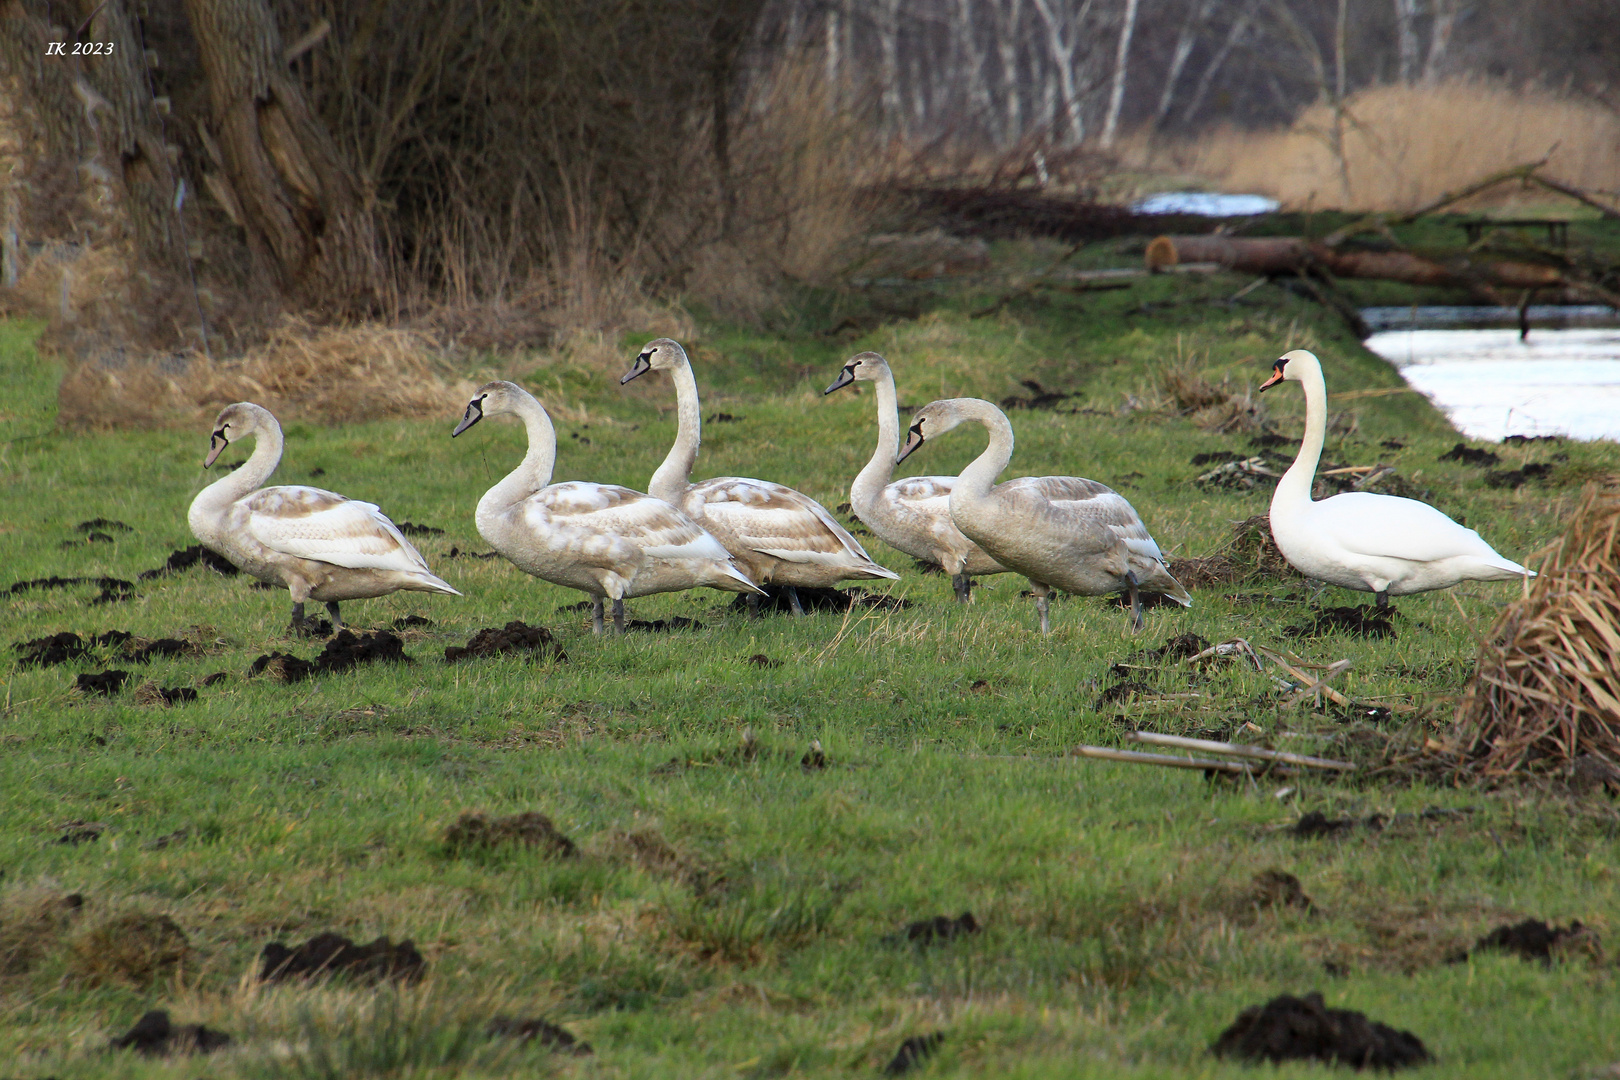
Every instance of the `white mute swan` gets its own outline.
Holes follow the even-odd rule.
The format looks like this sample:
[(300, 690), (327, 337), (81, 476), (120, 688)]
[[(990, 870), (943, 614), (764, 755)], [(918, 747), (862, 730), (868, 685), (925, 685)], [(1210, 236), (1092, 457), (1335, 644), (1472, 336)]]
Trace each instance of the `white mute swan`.
[(948, 501), (956, 476), (917, 476), (890, 483), (900, 446), (897, 398), (891, 369), (882, 355), (866, 351), (847, 360), (839, 376), (824, 392), (824, 396), (860, 380), (875, 383), (879, 439), (873, 456), (851, 484), (850, 501), (854, 513), (876, 536), (898, 550), (925, 562), (937, 564), (951, 575), (958, 602), (970, 601), (970, 576), (1001, 573), (1007, 570), (959, 530), (951, 519)]
[(1325, 381), (1318, 358), (1309, 351), (1294, 349), (1275, 361), (1273, 375), (1259, 387), (1262, 392), (1286, 380), (1302, 383), (1306, 401), (1306, 427), (1298, 457), (1279, 482), (1270, 505), (1270, 523), (1274, 539), (1287, 561), (1304, 575), (1349, 589), (1374, 592), (1378, 608), (1387, 608), (1389, 597), (1452, 587), (1465, 580), (1506, 580), (1534, 573), (1496, 553), (1474, 530), (1464, 527), (1435, 508), (1415, 500), (1367, 492), (1347, 492), (1316, 502), (1310, 496), (1324, 441), (1327, 409)]
[(479, 388), (451, 436), (455, 438), (486, 417), (510, 414), (524, 422), (530, 446), (521, 464), (479, 500), (475, 520), (479, 534), (518, 568), (544, 580), (589, 594), (593, 599), (593, 629), (600, 634), (604, 627), (604, 598), (611, 598), (614, 630), (624, 632), (623, 599), (702, 586), (757, 595), (761, 591), (734, 565), (723, 545), (669, 502), (621, 486), (578, 481), (550, 484), (556, 456), (556, 432), (542, 404), (511, 381), (492, 381)]
[(934, 401), (914, 414), (907, 443), (898, 456), (901, 462), (924, 443), (967, 421), (981, 423), (990, 433), (988, 448), (962, 471), (949, 497), (950, 514), (957, 527), (1005, 567), (1025, 575), (1033, 585), (1042, 633), (1050, 633), (1049, 602), (1053, 590), (1082, 595), (1130, 594), (1134, 628), (1142, 628), (1140, 592), (1160, 593), (1190, 608), (1192, 598), (1168, 571), (1161, 551), (1128, 501), (1101, 483), (1069, 476), (1025, 477), (996, 485), (995, 480), (1010, 462), (1014, 441), (1011, 424), (998, 407), (983, 399), (959, 398)]
[(884, 579), (898, 580), (899, 575), (874, 562), (859, 544), (818, 501), (783, 485), (750, 478), (720, 477), (693, 483), (688, 481), (701, 441), (701, 414), (697, 388), (687, 355), (678, 343), (665, 337), (646, 344), (631, 369), (620, 379), (622, 385), (650, 370), (669, 371), (676, 388), (678, 428), (674, 447), (649, 482), (650, 493), (682, 509), (717, 538), (755, 582), (786, 586), (793, 613), (804, 614), (795, 587), (830, 587), (840, 580)]
[(273, 414), (259, 405), (243, 401), (226, 407), (217, 416), (203, 468), (208, 469), (231, 442), (255, 436), (255, 450), (243, 465), (198, 493), (188, 512), (188, 525), (201, 543), (262, 582), (286, 585), (292, 597), (292, 631), (302, 633), (314, 629), (304, 616), (304, 602), (312, 598), (325, 603), (335, 631), (343, 628), (338, 601), (382, 596), (398, 591), (420, 591), (452, 595), (462, 594), (431, 573), (422, 556), (377, 506), (317, 488), (301, 486), (259, 487), (277, 469), (284, 447), (283, 431)]

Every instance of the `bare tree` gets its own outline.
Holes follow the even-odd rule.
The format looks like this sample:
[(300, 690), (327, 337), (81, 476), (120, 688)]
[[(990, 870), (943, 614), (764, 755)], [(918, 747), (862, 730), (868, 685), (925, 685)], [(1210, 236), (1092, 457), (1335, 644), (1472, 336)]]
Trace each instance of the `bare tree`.
[(366, 310), (378, 301), (381, 275), (375, 232), (366, 197), (324, 125), (310, 110), (299, 85), (289, 76), (276, 23), (265, 0), (184, 0), (209, 88), (211, 126), (250, 247), (275, 277), (283, 293), (319, 310)]
[(1417, 81), (1419, 70), (1418, 0), (1393, 0), (1398, 49), (1398, 79), (1408, 85)]
[(1124, 4), (1115, 62), (1113, 81), (1101, 142), (1103, 147), (1111, 147), (1115, 139), (1125, 94), (1130, 46), (1136, 23), (1139, 0), (1123, 0)]

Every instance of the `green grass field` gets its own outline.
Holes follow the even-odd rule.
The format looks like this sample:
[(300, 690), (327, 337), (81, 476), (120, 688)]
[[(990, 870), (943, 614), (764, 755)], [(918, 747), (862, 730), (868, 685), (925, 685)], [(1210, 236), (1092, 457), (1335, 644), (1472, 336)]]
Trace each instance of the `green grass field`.
[[(290, 421), (278, 483), (317, 483), (444, 532), (417, 543), (464, 599), (404, 595), (344, 605), (352, 625), (381, 628), (413, 614), (433, 621), (401, 632), (411, 664), (366, 666), (292, 685), (246, 673), (253, 658), (279, 649), (310, 658), (320, 644), (286, 638), (287, 597), (202, 568), (138, 581), (190, 538), (184, 513), (203, 484), (208, 428), (81, 435), (53, 427), (56, 372), (32, 353), (33, 327), (0, 325), (6, 403), (0, 413), (0, 585), (53, 575), (126, 579), (134, 597), (97, 605), (92, 584), (0, 595), (0, 647), (62, 631), (187, 638), (188, 654), (131, 665), (106, 650), (60, 667), (0, 666), (0, 1077), (875, 1076), (909, 1035), (946, 1034), (921, 1076), (1218, 1077), (1251, 1073), (1207, 1048), (1244, 1006), (1307, 991), (1419, 1035), (1437, 1058), (1426, 1077), (1588, 1077), (1620, 1060), (1620, 1005), (1612, 963), (1578, 956), (1544, 966), (1500, 954), (1444, 962), (1495, 925), (1532, 916), (1620, 933), (1620, 852), (1611, 811), (1546, 795), (1320, 779), (1238, 783), (1065, 756), (1076, 743), (1118, 744), (1130, 728), (1237, 738), (1372, 762), (1388, 737), (1443, 729), (1473, 666), (1474, 640), (1514, 588), (1496, 584), (1400, 600), (1395, 639), (1284, 636), (1312, 607), (1369, 600), (1284, 579), (1195, 589), (1191, 611), (1152, 610), (1139, 637), (1118, 608), (1092, 598), (1060, 601), (1045, 639), (1018, 577), (986, 578), (966, 609), (951, 603), (948, 580), (863, 537), (909, 607), (751, 621), (708, 591), (631, 602), (633, 618), (694, 617), (702, 629), (594, 638), (574, 595), (499, 561), (447, 556), (488, 550), (472, 526), (476, 499), (522, 456), (521, 429), (492, 421), (450, 442), (464, 400), (446, 400), (441, 418), (327, 429)], [(1250, 450), (1249, 434), (1210, 432), (1166, 402), (1167, 367), (1252, 388), (1285, 348), (1316, 348), (1338, 393), (1402, 385), (1320, 308), (1269, 286), (1229, 305), (1244, 279), (1146, 280), (1119, 292), (1022, 295), (980, 319), (997, 287), (906, 288), (884, 297), (815, 295), (753, 329), (706, 321), (690, 347), (710, 423), (696, 476), (738, 473), (785, 481), (836, 507), (875, 439), (870, 390), (820, 397), (846, 356), (869, 347), (889, 356), (906, 405), (963, 394), (1003, 398), (1031, 378), (1085, 412), (1013, 411), (1018, 443), (1010, 476), (1070, 472), (1116, 485), (1178, 558), (1213, 551), (1270, 493), (1201, 490), (1193, 455)], [(1482, 469), (1439, 459), (1459, 438), (1420, 396), (1396, 393), (1345, 400), (1325, 457), (1357, 466), (1381, 461), (1516, 559), (1554, 539), (1586, 480), (1620, 464), (1615, 444), (1497, 447), (1504, 468), (1551, 461), (1546, 482), (1491, 489)], [(669, 385), (540, 359), (520, 379), (553, 408), (561, 440), (558, 476), (644, 486), (674, 434)], [(412, 938), (428, 961), (415, 986), (257, 984), (258, 950), (332, 929), (359, 940)], [(1236, 661), (1198, 670), (1145, 654), (1184, 632), (1292, 651), (1306, 663), (1354, 662), (1333, 685), (1369, 709), (1317, 708)], [(571, 859), (514, 847), (453, 849), (445, 828), (465, 811), (546, 813), (580, 848)], [(148, 1007), (232, 1034), (234, 1046), (209, 1057), (148, 1059), (104, 1049)], [(559, 634), (567, 662), (504, 658), (445, 663), (443, 648), (516, 618)], [(550, 1018), (595, 1047), (578, 1058), (483, 1035), (493, 1014)], [(893, 938), (910, 921), (971, 910), (983, 931), (927, 947)], [(1319, 840), (1286, 831), (1307, 810), (1409, 816)], [(910, 458), (901, 473), (956, 471), (984, 445), (967, 428)], [(1297, 875), (1313, 907), (1267, 906), (1252, 883), (1266, 869)], [(178, 966), (152, 962), (152, 915), (170, 918), (189, 943)], [(116, 697), (80, 696), (74, 676), (112, 666), (133, 672)], [(1289, 386), (1262, 399), (1278, 431), (1297, 436), (1303, 403)], [(194, 704), (141, 704), (146, 683), (200, 689)], [(130, 527), (91, 545), (74, 526), (100, 516)], [(1053, 252), (1023, 244), (998, 251), (1001, 264), (1037, 264)], [(73, 821), (104, 825), (98, 840), (61, 844)], [(824, 746), (826, 769), (800, 767), (812, 739)], [(1123, 676), (1155, 692), (1111, 700)], [(1323, 1066), (1294, 1064), (1265, 1075), (1315, 1076)]]

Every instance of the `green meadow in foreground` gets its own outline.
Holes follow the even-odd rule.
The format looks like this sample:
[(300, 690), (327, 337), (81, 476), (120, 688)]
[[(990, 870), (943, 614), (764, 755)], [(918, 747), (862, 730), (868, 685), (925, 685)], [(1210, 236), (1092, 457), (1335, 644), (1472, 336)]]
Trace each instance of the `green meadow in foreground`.
[[(0, 595), (0, 647), (65, 631), (185, 639), (184, 653), (133, 664), (108, 646), (59, 667), (0, 660), (0, 1077), (876, 1076), (908, 1036), (945, 1033), (919, 1076), (1235, 1077), (1255, 1072), (1207, 1049), (1245, 1006), (1308, 991), (1419, 1036), (1437, 1060), (1417, 1076), (1594, 1077), (1620, 1058), (1620, 1003), (1612, 962), (1578, 953), (1544, 965), (1490, 952), (1446, 963), (1497, 924), (1533, 917), (1620, 934), (1620, 848), (1610, 810), (1533, 793), (1426, 786), (1414, 779), (1229, 781), (1065, 756), (1076, 743), (1117, 745), (1131, 728), (1253, 741), (1376, 763), (1389, 740), (1440, 732), (1472, 668), (1475, 639), (1516, 586), (1480, 586), (1398, 600), (1395, 638), (1287, 634), (1316, 608), (1371, 600), (1286, 577), (1195, 587), (1193, 609), (1153, 608), (1139, 637), (1115, 604), (1064, 599), (1043, 639), (1020, 577), (981, 578), (970, 607), (951, 602), (949, 581), (863, 536), (872, 555), (903, 575), (886, 593), (904, 604), (751, 621), (710, 590), (630, 602), (633, 619), (694, 618), (702, 627), (594, 638), (579, 597), (488, 558), (471, 520), (476, 501), (524, 452), (517, 424), (489, 422), (450, 442), (464, 400), (447, 400), (439, 419), (323, 428), (290, 421), (278, 483), (317, 483), (439, 531), (416, 542), (463, 599), (407, 594), (343, 606), (355, 628), (400, 628), (409, 664), (369, 664), (289, 684), (248, 669), (264, 653), (313, 657), (321, 643), (287, 638), (288, 596), (201, 567), (140, 580), (186, 544), (185, 508), (204, 484), (208, 428), (78, 435), (53, 427), (56, 372), (33, 355), (29, 326), (0, 325), (7, 400), (0, 421), (0, 585), (54, 575), (131, 581), (129, 598), (99, 604), (93, 582)], [(886, 320), (863, 300), (817, 295), (752, 330), (708, 322), (689, 345), (710, 421), (696, 476), (742, 473), (790, 483), (835, 508), (876, 438), (869, 389), (820, 396), (848, 354), (874, 348), (889, 357), (908, 407), (938, 396), (1071, 393), (1053, 409), (1012, 411), (1018, 442), (1010, 475), (1079, 473), (1118, 487), (1176, 559), (1214, 552), (1270, 495), (1196, 484), (1227, 453), (1254, 454), (1253, 432), (1177, 401), (1177, 386), (1254, 387), (1285, 348), (1318, 350), (1333, 393), (1374, 390), (1337, 401), (1326, 459), (1354, 466), (1379, 463), (1518, 560), (1556, 537), (1584, 482), (1620, 464), (1614, 444), (1497, 446), (1501, 471), (1546, 461), (1552, 474), (1515, 488), (1487, 486), (1487, 469), (1440, 457), (1460, 440), (1439, 415), (1319, 309), (1269, 286), (1227, 304), (1244, 279), (1146, 280), (1120, 292), (1022, 294), (980, 318), (1000, 289), (959, 287), (909, 298)], [(622, 368), (545, 360), (507, 369), (551, 406), (561, 438), (558, 475), (643, 487), (673, 437), (673, 392), (660, 376), (617, 387), (644, 335), (625, 338)], [(413, 940), (427, 964), (417, 984), (258, 984), (259, 950), (326, 932)], [(1316, 665), (1352, 661), (1333, 683), (1357, 708), (1316, 702), (1239, 659), (1198, 666), (1151, 651), (1184, 634), (1249, 641)], [(232, 1035), (232, 1047), (209, 1056), (148, 1059), (104, 1049), (150, 1007)], [(464, 812), (543, 812), (578, 850), (452, 844), (445, 832)], [(444, 649), (513, 619), (552, 630), (566, 661), (511, 656), (446, 663)], [(546, 1017), (593, 1046), (586, 1057), (485, 1035), (493, 1016)], [(923, 447), (900, 473), (952, 473), (983, 448), (982, 434), (965, 430)], [(970, 911), (981, 930), (930, 944), (907, 939), (908, 922)], [(1385, 822), (1311, 840), (1289, 830), (1304, 812)], [(1261, 401), (1274, 429), (1297, 438), (1303, 402), (1286, 386)], [(80, 695), (74, 677), (113, 666), (132, 673), (116, 696)], [(1295, 875), (1310, 904), (1258, 888), (1266, 870)], [(91, 544), (75, 526), (99, 517), (126, 526)], [(197, 688), (197, 700), (165, 706), (157, 688)], [(1263, 1075), (1318, 1076), (1325, 1065), (1289, 1064)], [(1042, 249), (1007, 247), (1003, 263), (1049, 257)]]

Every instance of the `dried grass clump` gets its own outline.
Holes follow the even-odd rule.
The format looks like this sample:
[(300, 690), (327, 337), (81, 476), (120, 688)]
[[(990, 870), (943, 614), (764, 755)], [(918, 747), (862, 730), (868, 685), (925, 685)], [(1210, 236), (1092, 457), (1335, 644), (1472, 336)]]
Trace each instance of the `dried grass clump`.
[(143, 988), (184, 962), (190, 954), (189, 940), (183, 931), (169, 916), (139, 911), (125, 911), (88, 926), (70, 941), (70, 968), (76, 974), (92, 984), (120, 984)]
[(1159, 373), (1158, 388), (1166, 401), (1166, 406), (1179, 415), (1187, 417), (1202, 430), (1225, 434), (1235, 432), (1256, 433), (1265, 429), (1265, 411), (1247, 386), (1242, 392), (1234, 391), (1227, 376), (1215, 383), (1189, 360), (1166, 365)]
[(131, 362), (118, 368), (82, 363), (66, 375), (59, 390), (59, 418), (72, 429), (146, 427), (211, 418), (221, 406), (250, 399), (272, 410), (281, 420), (306, 419), (329, 424), (453, 413), (474, 388), (471, 382), (450, 377), (443, 354), (430, 337), (419, 332), (370, 323), (344, 326), (319, 326), (291, 317), (271, 332), (267, 340), (236, 361), (211, 362), (200, 356)]
[[(1543, 91), (1510, 88), (1467, 78), (1420, 85), (1386, 85), (1365, 90), (1348, 98), (1344, 140), (1348, 193), (1325, 135), (1333, 129), (1333, 110), (1322, 104), (1307, 110), (1289, 129), (1265, 132), (1226, 130), (1206, 136), (1193, 148), (1193, 170), (1220, 180), (1227, 190), (1265, 192), (1291, 207), (1334, 205), (1370, 210), (1410, 211), (1498, 170), (1550, 157), (1546, 174), (1586, 190), (1610, 191), (1620, 163), (1620, 115), (1594, 104), (1565, 99)], [(1474, 206), (1525, 199), (1523, 190), (1506, 186), (1471, 202)], [(1536, 188), (1532, 201), (1545, 202), (1546, 193)]]
[(1595, 770), (1620, 788), (1620, 489), (1591, 487), (1565, 535), (1552, 546), (1522, 599), (1508, 606), (1481, 646), (1475, 676), (1458, 708), (1457, 719), (1469, 745), (1476, 749), (1475, 767), (1488, 776), (1527, 772), (1573, 779)]
[(1268, 516), (1261, 513), (1234, 524), (1229, 539), (1207, 556), (1172, 560), (1170, 568), (1175, 578), (1188, 588), (1247, 583), (1262, 580), (1300, 576), (1285, 559), (1272, 536)]
[(48, 953), (70, 927), (83, 908), (83, 897), (78, 893), (64, 894), (55, 891), (32, 888), (9, 895), (0, 906), (0, 976), (25, 974)]

